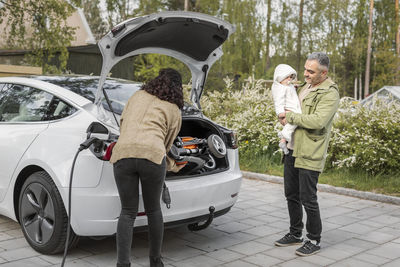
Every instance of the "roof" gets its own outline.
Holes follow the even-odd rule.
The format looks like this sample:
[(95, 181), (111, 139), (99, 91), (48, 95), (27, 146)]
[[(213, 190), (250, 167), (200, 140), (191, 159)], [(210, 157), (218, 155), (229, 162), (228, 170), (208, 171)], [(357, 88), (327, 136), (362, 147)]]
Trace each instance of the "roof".
[(383, 87), (367, 97), (360, 102), (362, 104), (364, 104), (371, 101), (375, 97), (377, 97), (381, 99), (386, 99), (390, 97), (391, 95), (393, 98), (394, 99), (400, 101), (400, 86), (383, 86)]

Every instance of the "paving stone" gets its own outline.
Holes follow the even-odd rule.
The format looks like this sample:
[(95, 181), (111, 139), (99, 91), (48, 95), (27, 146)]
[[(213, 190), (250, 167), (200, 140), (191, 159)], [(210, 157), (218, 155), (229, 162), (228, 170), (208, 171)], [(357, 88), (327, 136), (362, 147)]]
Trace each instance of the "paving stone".
[(228, 248), (229, 250), (233, 251), (247, 255), (253, 255), (260, 252), (264, 251), (268, 249), (271, 249), (272, 247), (258, 242), (252, 241), (248, 241), (250, 242), (247, 242), (232, 246)]
[(371, 267), (378, 266), (378, 265), (370, 263), (368, 263), (364, 261), (352, 258), (351, 259), (347, 259), (340, 261), (337, 262), (329, 266), (332, 267), (350, 267), (354, 266)]
[(191, 258), (187, 259), (178, 263), (174, 263), (174, 265), (178, 266), (187, 267), (208, 267), (219, 266), (223, 264), (223, 262), (215, 259), (211, 257), (201, 255)]
[(264, 236), (277, 233), (282, 231), (284, 229), (281, 229), (269, 226), (270, 225), (264, 225), (262, 226), (257, 226), (249, 229), (243, 230), (243, 232), (257, 236)]
[(297, 258), (279, 264), (278, 266), (285, 267), (308, 267), (321, 266), (313, 263), (304, 261), (303, 258), (297, 257)]
[(8, 261), (0, 257), (0, 264), (7, 262)]
[[(90, 267), (97, 266), (83, 260), (77, 259), (78, 260), (69, 261), (68, 264), (65, 265), (68, 267)], [(57, 265), (50, 265), (53, 266), (59, 266), (59, 264), (55, 264)], [(136, 266), (131, 266), (134, 267)]]
[(204, 254), (204, 251), (194, 248), (186, 246), (164, 246), (163, 252), (163, 256), (173, 260), (176, 261), (184, 260), (185, 259)]
[[(368, 250), (367, 252), (370, 254), (371, 254), (384, 257), (391, 259), (396, 259), (400, 257), (400, 253), (399, 255), (400, 249), (400, 244), (398, 243), (394, 243), (390, 242), (382, 245), (376, 248)], [(1, 253), (0, 255), (1, 257)]]
[(233, 233), (239, 231), (241, 231), (252, 228), (254, 227), (247, 224), (245, 224), (238, 222), (230, 222), (225, 224), (220, 225), (214, 229), (216, 229), (227, 233)]
[(15, 238), (7, 233), (9, 232), (0, 232), (0, 242), (6, 240), (13, 239)]
[(336, 249), (331, 247), (327, 247), (325, 248), (321, 248), (321, 251), (317, 254), (320, 256), (328, 258), (336, 261), (344, 259), (350, 257), (354, 255), (354, 253), (346, 251), (341, 249)]
[[(87, 257), (93, 255), (92, 253), (88, 252), (78, 248), (75, 248), (75, 249), (68, 251), (66, 261), (71, 261), (82, 258)], [(51, 263), (52, 264), (58, 264), (62, 262), (63, 254), (51, 255), (40, 255), (39, 253), (39, 258)]]
[(308, 262), (321, 266), (327, 266), (331, 264), (335, 263), (335, 260), (324, 257), (319, 255), (319, 253), (306, 257), (303, 257), (302, 260)]
[(267, 224), (267, 223), (261, 220), (257, 220), (252, 218), (247, 219), (241, 220), (241, 223), (246, 224), (252, 226), (262, 226)]
[(323, 233), (321, 238), (321, 242), (323, 243), (327, 243), (334, 244), (339, 243), (352, 238), (360, 236), (357, 234), (346, 231), (339, 229), (334, 229)]
[(227, 267), (251, 267), (258, 266), (241, 260), (237, 260), (232, 262), (222, 265), (224, 266)]
[(384, 267), (396, 267), (400, 266), (400, 259), (396, 259), (398, 260), (395, 260), (391, 262), (387, 263), (381, 266)]
[(343, 241), (342, 244), (352, 247), (362, 248), (366, 250), (368, 250), (376, 247), (379, 246), (377, 243), (364, 240), (360, 239), (359, 240), (359, 236), (358, 238), (354, 238)]
[(360, 219), (361, 220), (368, 219), (376, 216), (381, 215), (385, 213), (385, 211), (379, 208), (375, 207), (368, 207), (363, 209), (349, 213), (348, 212), (348, 216), (349, 216)]
[(360, 234), (360, 235), (364, 235), (373, 231), (377, 229), (375, 227), (371, 227), (366, 225), (358, 224), (360, 223), (354, 223), (340, 228), (338, 229), (346, 231), (353, 233)]
[(259, 266), (267, 267), (269, 266), (273, 266), (279, 263), (283, 262), (283, 260), (276, 258), (260, 253), (253, 255), (242, 259), (243, 261), (258, 265)]
[[(112, 251), (112, 252), (105, 253), (97, 255), (88, 256), (81, 259), (82, 260), (89, 263), (99, 267), (104, 267), (115, 266), (117, 261), (117, 256), (116, 251)], [(134, 259), (132, 259), (131, 262), (134, 263)]]
[(34, 267), (47, 266), (51, 266), (52, 264), (37, 257), (30, 257), (32, 258), (27, 258), (4, 263), (0, 266), (4, 267)]
[(323, 223), (328, 222), (343, 226), (349, 225), (354, 223), (359, 222), (359, 219), (345, 215), (339, 215), (335, 216), (331, 216), (324, 219), (322, 219)]
[(239, 253), (225, 249), (221, 249), (214, 251), (207, 254), (207, 256), (211, 257), (220, 261), (226, 262), (230, 262), (244, 257), (244, 254)]
[(355, 211), (353, 209), (339, 206), (333, 207), (325, 207), (321, 205), (320, 204), (321, 218), (324, 219), (337, 216), (340, 215), (344, 215), (350, 213)]
[(3, 241), (0, 242), (0, 248), (2, 248), (6, 250), (10, 250), (25, 247), (29, 247), (29, 245), (25, 239), (26, 238), (17, 238), (15, 239), (14, 239)]
[(382, 215), (370, 218), (369, 220), (374, 221), (386, 226), (387, 225), (398, 224), (400, 221), (400, 217), (397, 217), (384, 214), (385, 215)]
[(275, 258), (281, 259), (285, 261), (293, 259), (297, 257), (299, 257), (295, 254), (295, 250), (299, 247), (297, 246), (291, 246), (287, 247), (276, 247), (272, 249), (268, 250), (262, 253), (271, 256)]
[(22, 247), (24, 248), (19, 248), (17, 249), (4, 251), (0, 253), (0, 257), (5, 259), (8, 261), (14, 261), (22, 259), (40, 255), (40, 254), (29, 247)]
[(381, 265), (390, 262), (391, 260), (387, 258), (374, 255), (365, 252), (363, 253), (358, 254), (353, 257), (354, 259), (358, 259), (363, 261), (378, 265)]
[[(283, 247), (275, 247), (273, 243), (287, 233), (289, 228), (288, 212), (282, 184), (274, 184), (262, 181), (244, 179), (238, 202), (228, 214), (217, 218), (208, 228), (197, 232), (191, 232), (184, 226), (165, 230), (162, 253), (166, 267), (188, 266), (230, 266), (234, 267), (259, 266), (369, 266), (400, 266), (400, 206), (327, 193), (319, 191), (319, 200), (323, 224), (321, 250), (318, 254), (307, 257), (298, 257), (294, 252), (299, 246)], [(24, 239), (20, 226), (15, 222), (0, 215), (0, 263), (2, 267), (47, 266), (60, 266), (62, 255), (47, 256), (36, 253)], [(116, 266), (116, 251), (115, 236), (96, 241), (85, 237), (81, 238), (78, 247), (69, 252), (67, 259), (67, 266), (96, 267)], [(148, 266), (148, 246), (147, 233), (134, 233), (131, 261), (132, 267), (141, 267)]]
[(396, 238), (397, 236), (386, 233), (384, 233), (377, 231), (373, 231), (364, 235), (361, 235), (357, 238), (364, 240), (374, 242), (379, 244), (383, 244), (388, 242)]

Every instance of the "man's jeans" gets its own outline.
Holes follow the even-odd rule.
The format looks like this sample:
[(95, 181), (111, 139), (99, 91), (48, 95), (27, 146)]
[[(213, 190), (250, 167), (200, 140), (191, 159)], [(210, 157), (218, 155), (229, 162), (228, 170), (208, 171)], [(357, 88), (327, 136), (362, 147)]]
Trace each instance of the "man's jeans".
[(139, 199), (139, 179), (142, 187), (142, 193), (144, 206), (148, 221), (149, 251), (149, 255), (153, 257), (160, 257), (164, 230), (163, 219), (160, 203), (161, 194), (166, 172), (166, 162), (165, 157), (160, 165), (154, 163), (146, 159), (132, 158), (126, 158), (118, 161), (114, 164), (114, 175), (120, 198), (122, 207), (117, 227), (117, 266), (130, 266), (130, 259), (132, 239), (134, 222), (138, 211)]
[(300, 168), (295, 168), (294, 165), (295, 159), (292, 155), (294, 150), (289, 150), (289, 154), (285, 155), (284, 162), (284, 184), (285, 194), (287, 202), (290, 220), (290, 233), (296, 236), (302, 236), (303, 224), (302, 220), (303, 216), (302, 204), (303, 205), (307, 214), (307, 220), (306, 224), (307, 236), (310, 240), (315, 240), (319, 242), (321, 237), (322, 227), (318, 202), (317, 199), (317, 187), (319, 172)]

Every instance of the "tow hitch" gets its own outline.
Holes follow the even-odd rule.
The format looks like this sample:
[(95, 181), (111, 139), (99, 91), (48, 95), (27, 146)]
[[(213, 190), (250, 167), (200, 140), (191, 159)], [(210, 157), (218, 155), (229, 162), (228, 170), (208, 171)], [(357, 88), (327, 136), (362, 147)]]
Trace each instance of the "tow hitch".
[(207, 220), (203, 225), (199, 225), (198, 221), (197, 223), (190, 224), (188, 225), (188, 229), (191, 231), (197, 231), (202, 230), (206, 228), (212, 223), (214, 216), (215, 207), (214, 206), (210, 206), (209, 209), (209, 216)]

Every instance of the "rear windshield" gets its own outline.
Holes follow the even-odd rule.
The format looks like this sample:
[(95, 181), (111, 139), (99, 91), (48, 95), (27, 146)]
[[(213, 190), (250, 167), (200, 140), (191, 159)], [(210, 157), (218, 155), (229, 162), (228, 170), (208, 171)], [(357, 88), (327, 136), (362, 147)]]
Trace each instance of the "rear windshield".
[[(54, 76), (37, 76), (35, 77), (31, 77), (36, 79), (54, 84), (74, 92), (84, 97), (92, 102), (94, 102), (96, 92), (99, 80), (99, 77), (76, 77)], [(107, 79), (104, 85), (104, 89), (105, 89), (111, 103), (114, 112), (118, 114), (122, 114), (123, 109), (128, 100), (133, 93), (140, 89), (142, 85), (141, 83), (136, 83), (131, 81), (119, 79)], [(108, 105), (105, 99), (102, 95), (102, 104), (105, 109), (110, 110)]]

